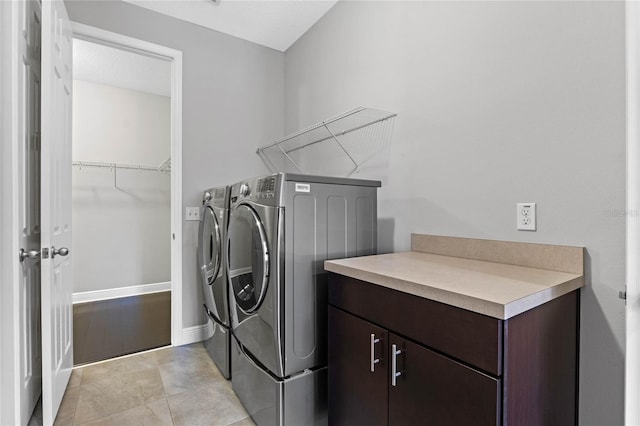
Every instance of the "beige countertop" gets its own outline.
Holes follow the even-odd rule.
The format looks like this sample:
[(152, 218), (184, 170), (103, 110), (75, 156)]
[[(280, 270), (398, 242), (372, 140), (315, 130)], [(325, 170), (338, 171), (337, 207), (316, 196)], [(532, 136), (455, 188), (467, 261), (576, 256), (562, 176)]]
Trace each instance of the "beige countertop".
[(575, 290), (584, 286), (584, 275), (482, 260), (412, 251), (407, 252), (325, 261), (325, 270), (393, 289), (500, 319), (507, 319)]

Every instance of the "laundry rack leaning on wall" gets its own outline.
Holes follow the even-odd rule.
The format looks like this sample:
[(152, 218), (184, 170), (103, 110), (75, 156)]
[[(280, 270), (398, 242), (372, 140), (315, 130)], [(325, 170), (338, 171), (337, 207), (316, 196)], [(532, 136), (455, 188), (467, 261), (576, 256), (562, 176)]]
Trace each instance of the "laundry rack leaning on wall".
[(307, 174), (342, 176), (348, 177), (359, 170), (362, 165), (388, 146), (391, 140), (396, 113), (369, 108), (359, 107), (321, 122), (257, 149), (257, 153), (272, 172), (287, 172)]
[(158, 166), (135, 165), (129, 164), (100, 162), (82, 161), (73, 161), (72, 166), (80, 169), (85, 168), (105, 168), (113, 171), (113, 186), (117, 189), (117, 169), (126, 170), (149, 171), (167, 174), (171, 174), (171, 158), (169, 158)]

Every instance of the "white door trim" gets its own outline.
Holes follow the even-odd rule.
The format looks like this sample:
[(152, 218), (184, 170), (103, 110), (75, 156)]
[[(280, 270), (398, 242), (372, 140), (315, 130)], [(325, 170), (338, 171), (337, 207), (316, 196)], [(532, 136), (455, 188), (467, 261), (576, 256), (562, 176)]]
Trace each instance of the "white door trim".
[[(0, 130), (0, 169), (3, 169), (5, 165), (2, 160), (3, 156), (3, 151), (2, 146), (6, 145), (4, 130), (6, 126), (7, 117), (5, 115), (9, 109), (3, 94), (9, 86), (5, 83), (7, 68), (6, 64), (9, 58), (10, 53), (7, 44), (8, 36), (7, 27), (10, 27), (9, 22), (6, 18), (10, 8), (0, 2)], [(5, 329), (0, 325), (0, 423), (5, 422), (3, 415), (3, 401), (8, 390), (3, 388), (6, 386), (3, 367), (4, 361), (4, 353), (9, 349), (4, 342), (5, 336)], [(3, 215), (0, 213), (0, 271), (5, 269), (3, 248), (5, 243), (3, 238), (4, 232), (4, 224)], [(5, 292), (2, 288), (6, 287), (4, 277), (0, 272), (0, 311), (4, 311), (4, 306), (1, 305)], [(0, 212), (2, 212), (5, 204), (3, 199), (5, 191), (3, 186), (0, 184)], [(4, 180), (0, 174), (0, 182)]]
[(171, 230), (173, 238), (171, 248), (171, 342), (174, 347), (183, 344), (182, 296), (182, 52), (177, 50), (102, 29), (73, 22), (72, 27), (74, 37), (118, 48), (165, 59), (171, 61), (171, 156)]
[(0, 151), (0, 202), (2, 206), (0, 213), (0, 278), (0, 371), (0, 424), (15, 424), (19, 416), (20, 407), (19, 392), (19, 363), (20, 345), (18, 284), (19, 280), (19, 265), (17, 258), (19, 247), (19, 237), (16, 231), (19, 227), (18, 142), (17, 111), (13, 108), (14, 102), (18, 97), (18, 75), (19, 51), (18, 42), (19, 10), (17, 2), (0, 2), (0, 83), (3, 95), (0, 99), (2, 116)]
[(627, 170), (626, 189), (627, 199), (626, 230), (626, 342), (625, 419), (625, 425), (640, 425), (640, 407), (638, 403), (640, 396), (640, 139), (640, 4), (635, 1), (626, 1), (626, 47), (627, 141)]

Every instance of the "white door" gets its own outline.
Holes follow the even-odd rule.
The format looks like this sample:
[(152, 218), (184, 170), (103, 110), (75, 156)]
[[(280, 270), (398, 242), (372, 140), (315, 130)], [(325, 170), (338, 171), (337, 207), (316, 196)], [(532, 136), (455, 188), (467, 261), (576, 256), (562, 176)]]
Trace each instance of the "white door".
[(69, 253), (71, 241), (71, 120), (72, 86), (72, 36), (71, 25), (64, 4), (61, 0), (43, 0), (42, 5), (42, 81), (41, 216), (42, 272), (41, 276), (42, 330), (43, 421), (46, 426), (53, 423), (71, 374), (73, 363), (72, 286), (71, 267), (72, 253)]
[(33, 0), (19, 3), (18, 17), (19, 21), (19, 71), (16, 76), (18, 81), (17, 105), (18, 155), (19, 160), (18, 169), (18, 232), (19, 243), (24, 255), (20, 256), (19, 280), (18, 284), (20, 345), (19, 367), (20, 405), (20, 424), (27, 424), (41, 393), (41, 361), (40, 302), (40, 178), (40, 103), (41, 7), (38, 1)]

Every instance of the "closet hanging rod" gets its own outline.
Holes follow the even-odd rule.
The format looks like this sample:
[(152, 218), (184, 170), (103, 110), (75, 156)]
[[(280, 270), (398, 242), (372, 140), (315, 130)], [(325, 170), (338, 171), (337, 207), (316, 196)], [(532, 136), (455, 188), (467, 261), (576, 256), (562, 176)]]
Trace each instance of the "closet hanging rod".
[(98, 168), (121, 169), (162, 172), (170, 172), (170, 170), (160, 168), (160, 167), (137, 165), (114, 163), (97, 162), (83, 161), (73, 161), (72, 165), (77, 167)]

